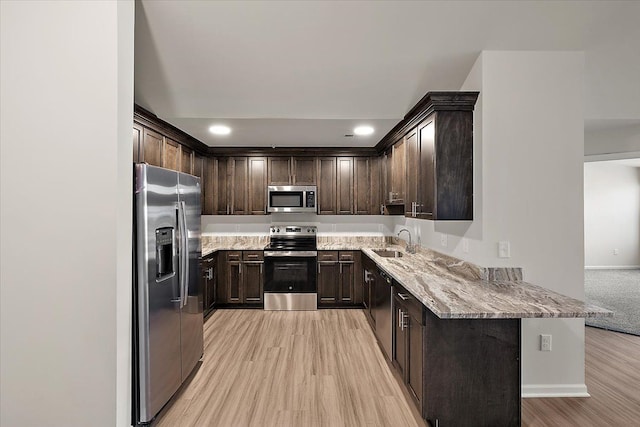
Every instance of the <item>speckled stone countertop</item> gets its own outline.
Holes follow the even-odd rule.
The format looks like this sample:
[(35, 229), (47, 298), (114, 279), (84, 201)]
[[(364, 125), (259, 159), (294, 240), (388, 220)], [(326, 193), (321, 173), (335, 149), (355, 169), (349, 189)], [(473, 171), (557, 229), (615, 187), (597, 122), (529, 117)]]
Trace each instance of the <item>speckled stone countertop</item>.
[[(375, 262), (377, 266), (393, 278), (430, 310), (440, 318), (573, 318), (612, 316), (611, 312), (541, 287), (522, 281), (522, 271), (518, 268), (484, 268), (428, 249), (418, 248), (417, 254), (407, 254), (397, 238), (378, 236), (318, 236), (318, 250), (360, 250)], [(202, 257), (218, 250), (262, 250), (269, 243), (269, 236), (209, 236), (202, 237)], [(402, 258), (384, 258), (372, 251), (377, 248), (385, 248), (403, 252)]]
[(574, 318), (612, 316), (611, 312), (541, 287), (518, 280), (486, 280), (488, 270), (423, 248), (415, 254), (408, 254), (399, 246), (388, 246), (388, 249), (403, 251), (402, 258), (386, 258), (379, 256), (370, 248), (363, 248), (362, 252), (372, 259), (380, 268), (396, 280), (438, 317), (444, 318)]

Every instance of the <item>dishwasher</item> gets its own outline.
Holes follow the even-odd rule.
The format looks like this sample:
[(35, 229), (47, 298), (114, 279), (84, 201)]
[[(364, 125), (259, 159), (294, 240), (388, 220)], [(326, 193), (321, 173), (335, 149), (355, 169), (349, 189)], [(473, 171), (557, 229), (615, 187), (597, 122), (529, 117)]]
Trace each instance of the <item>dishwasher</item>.
[(391, 277), (381, 270), (378, 270), (375, 279), (375, 304), (373, 304), (375, 323), (375, 333), (383, 351), (388, 360), (391, 360), (392, 354), (392, 294), (393, 290)]

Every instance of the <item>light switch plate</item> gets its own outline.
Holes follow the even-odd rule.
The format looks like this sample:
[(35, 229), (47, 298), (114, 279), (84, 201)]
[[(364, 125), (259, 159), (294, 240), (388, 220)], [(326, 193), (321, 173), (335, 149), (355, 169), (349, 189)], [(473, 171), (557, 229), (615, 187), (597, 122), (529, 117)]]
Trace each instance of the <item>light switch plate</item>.
[(500, 241), (498, 244), (498, 257), (501, 258), (510, 258), (510, 242), (508, 241)]
[(546, 351), (548, 352), (552, 350), (552, 335), (548, 334), (541, 334), (540, 337), (540, 350), (542, 351)]

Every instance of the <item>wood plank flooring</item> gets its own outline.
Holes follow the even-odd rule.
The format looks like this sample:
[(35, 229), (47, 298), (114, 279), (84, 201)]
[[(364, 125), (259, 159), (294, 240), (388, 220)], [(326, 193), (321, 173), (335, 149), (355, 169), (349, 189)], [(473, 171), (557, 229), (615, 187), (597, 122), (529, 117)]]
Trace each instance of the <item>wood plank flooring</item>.
[(586, 327), (585, 348), (585, 362), (586, 370), (585, 379), (591, 398), (539, 398), (522, 400), (522, 425), (527, 427), (550, 426), (578, 426), (582, 427), (611, 426), (640, 426), (640, 337), (590, 327)]
[(322, 310), (310, 312), (283, 312), (246, 310), (217, 310), (205, 323), (205, 350), (201, 366), (158, 417), (154, 425), (158, 427), (191, 426), (220, 426), (224, 427), (259, 426), (297, 427), (344, 426), (388, 426), (425, 427), (424, 423), (398, 383), (375, 341), (374, 336), (361, 310)]
[[(201, 426), (239, 427), (248, 426), (318, 426), (363, 426), (426, 427), (399, 384), (377, 345), (373, 334), (361, 310), (321, 310), (314, 312), (276, 312), (244, 309), (240, 310), (217, 310), (205, 322), (205, 353), (202, 364), (153, 423), (154, 427)], [(586, 327), (586, 381), (591, 398), (522, 399), (522, 427), (553, 426), (640, 426), (640, 337)]]

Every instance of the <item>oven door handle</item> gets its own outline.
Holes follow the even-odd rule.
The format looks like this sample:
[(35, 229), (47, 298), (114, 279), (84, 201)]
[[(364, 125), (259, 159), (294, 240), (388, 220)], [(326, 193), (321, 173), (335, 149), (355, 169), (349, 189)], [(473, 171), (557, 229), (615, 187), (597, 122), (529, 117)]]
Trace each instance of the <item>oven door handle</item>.
[(264, 251), (264, 257), (317, 257), (317, 251)]

